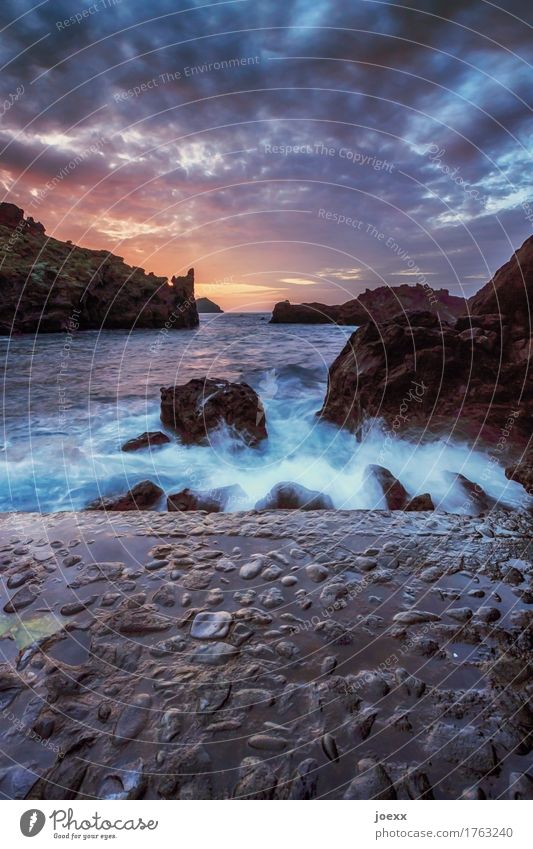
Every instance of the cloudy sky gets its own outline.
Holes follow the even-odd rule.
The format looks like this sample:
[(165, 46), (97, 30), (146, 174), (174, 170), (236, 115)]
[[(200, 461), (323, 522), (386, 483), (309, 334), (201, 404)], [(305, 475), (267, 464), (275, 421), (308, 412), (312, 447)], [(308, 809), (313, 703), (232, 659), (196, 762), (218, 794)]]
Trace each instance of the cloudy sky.
[(276, 300), (342, 302), (371, 287), (417, 282), (413, 263), (431, 285), (470, 296), (533, 230), (530, 154), (531, 128), (531, 16), (523, 0), (505, 0), (505, 9), (484, 0), (406, 0), (401, 4), (374, 0), (233, 0), (211, 3), (200, 0), (2, 0), (0, 11), (1, 48), (0, 173), (3, 200), (12, 200), (45, 224), (48, 234), (89, 247), (109, 249), (147, 270), (171, 276), (195, 266), (199, 294), (207, 294), (227, 309), (268, 310)]

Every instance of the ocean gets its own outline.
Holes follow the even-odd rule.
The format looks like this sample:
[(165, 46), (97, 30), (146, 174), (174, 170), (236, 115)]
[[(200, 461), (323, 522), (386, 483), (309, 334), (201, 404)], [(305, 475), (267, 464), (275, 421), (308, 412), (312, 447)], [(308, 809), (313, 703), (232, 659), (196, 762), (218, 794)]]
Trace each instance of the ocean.
[[(489, 454), (443, 438), (422, 445), (398, 438), (390, 439), (378, 424), (360, 443), (350, 434), (316, 419), (326, 390), (328, 368), (355, 328), (326, 325), (270, 325), (268, 314), (239, 314), (202, 315), (199, 328), (189, 331), (91, 331), (0, 339), (3, 374), (3, 431), (1, 439), (0, 511), (47, 511), (80, 510), (96, 497), (121, 493), (145, 478), (154, 481), (168, 494), (189, 487), (200, 490), (240, 483), (247, 496), (239, 509), (251, 509), (277, 482), (290, 481), (328, 493), (337, 509), (383, 509), (383, 497), (363, 474), (369, 462), (389, 467), (412, 495), (430, 491), (437, 509), (458, 513), (464, 508), (464, 497), (442, 476), (445, 469), (460, 473), (483, 486), (488, 494), (516, 508), (529, 502), (522, 487), (505, 479), (503, 468), (489, 462)], [(258, 449), (243, 448), (227, 431), (214, 433), (208, 446), (183, 446), (176, 440), (167, 446), (131, 453), (119, 450), (125, 441), (145, 431), (163, 429), (159, 419), (159, 388), (205, 376), (249, 382), (264, 402), (269, 439)]]

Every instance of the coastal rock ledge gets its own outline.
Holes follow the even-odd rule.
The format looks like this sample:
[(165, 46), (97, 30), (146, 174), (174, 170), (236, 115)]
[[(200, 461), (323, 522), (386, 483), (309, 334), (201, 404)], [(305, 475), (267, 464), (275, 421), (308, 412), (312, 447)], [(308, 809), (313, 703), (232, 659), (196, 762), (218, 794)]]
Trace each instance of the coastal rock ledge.
[(194, 293), (194, 270), (190, 269), (186, 276), (172, 277), (171, 281), (126, 264), (122, 258), (107, 251), (83, 248), (46, 236), (44, 227), (30, 217), (25, 218), (23, 210), (11, 203), (0, 203), (0, 247), (3, 253), (3, 261), (0, 270), (0, 335), (98, 329), (134, 329), (151, 328), (182, 329), (196, 327), (199, 322)]
[(373, 323), (366, 323), (354, 333), (330, 368), (326, 398), (318, 416), (359, 436), (374, 420), (381, 419), (390, 433), (438, 436), (451, 433), (471, 441), (479, 439), (498, 448), (499, 455), (508, 468), (508, 475), (531, 488), (531, 453), (527, 450), (533, 413), (530, 304), (533, 300), (533, 237), (530, 237), (514, 255), (468, 303), (468, 314), (458, 318), (453, 327), (428, 310), (395, 315), (382, 322), (379, 328)]

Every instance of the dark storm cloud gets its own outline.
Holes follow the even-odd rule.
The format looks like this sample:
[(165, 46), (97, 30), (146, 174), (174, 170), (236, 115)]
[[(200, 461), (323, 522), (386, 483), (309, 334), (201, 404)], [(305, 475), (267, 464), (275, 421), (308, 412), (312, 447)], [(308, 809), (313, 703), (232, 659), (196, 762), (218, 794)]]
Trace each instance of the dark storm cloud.
[[(19, 0), (5, 0), (0, 11), (0, 27), (6, 27), (0, 54), (4, 97), (23, 83), (26, 92), (3, 117), (0, 127), (4, 184), (19, 203), (53, 177), (78, 150), (87, 152), (82, 161), (54, 193), (57, 209), (67, 209), (80, 184), (89, 192), (82, 207), (88, 222), (97, 215), (103, 237), (115, 231), (118, 216), (140, 222), (156, 215), (167, 232), (223, 217), (214, 233), (200, 227), (189, 244), (201, 253), (213, 239), (219, 244), (264, 238), (319, 242), (354, 254), (392, 282), (403, 282), (401, 261), (365, 230), (374, 224), (427, 264), (436, 285), (456, 283), (488, 272), (532, 231), (526, 210), (529, 106), (531, 100), (530, 41), (522, 2), (508, 2), (504, 11), (489, 3), (440, 2), (395, 4), (382, 2), (258, 2), (183, 3), (97, 0), (46, 2), (9, 27), (9, 22), (33, 6)], [(318, 215), (320, 208), (359, 218), (366, 225), (357, 230), (325, 223)], [(94, 155), (86, 150), (101, 137), (106, 142)], [(306, 266), (306, 256), (295, 249), (294, 262)], [(365, 271), (360, 280), (375, 285), (375, 275)], [(347, 284), (358, 292), (359, 281)], [(333, 267), (330, 256), (322, 265)]]

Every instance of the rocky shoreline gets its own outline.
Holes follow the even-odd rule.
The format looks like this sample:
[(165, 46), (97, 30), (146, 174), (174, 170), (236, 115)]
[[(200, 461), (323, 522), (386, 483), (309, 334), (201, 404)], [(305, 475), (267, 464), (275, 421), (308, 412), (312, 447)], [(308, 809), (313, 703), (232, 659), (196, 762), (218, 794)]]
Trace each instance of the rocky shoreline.
[(105, 250), (91, 250), (47, 236), (43, 225), (24, 215), (24, 211), (13, 203), (0, 203), (0, 249), (3, 255), (0, 270), (0, 336), (27, 333), (52, 333), (66, 331), (134, 329), (151, 328), (168, 330), (193, 328), (200, 324), (194, 294), (194, 270), (190, 268), (186, 275), (167, 278), (145, 273), (143, 269), (127, 265), (122, 258)]
[(477, 518), (431, 513), (294, 510), (238, 513), (116, 513), (8, 514), (0, 517), (0, 548), (2, 576), (1, 766), (0, 792), (9, 799), (195, 799), (228, 798), (292, 799), (533, 798), (533, 780), (527, 773), (533, 717), (527, 700), (531, 687), (532, 528), (530, 516), (496, 510)]

